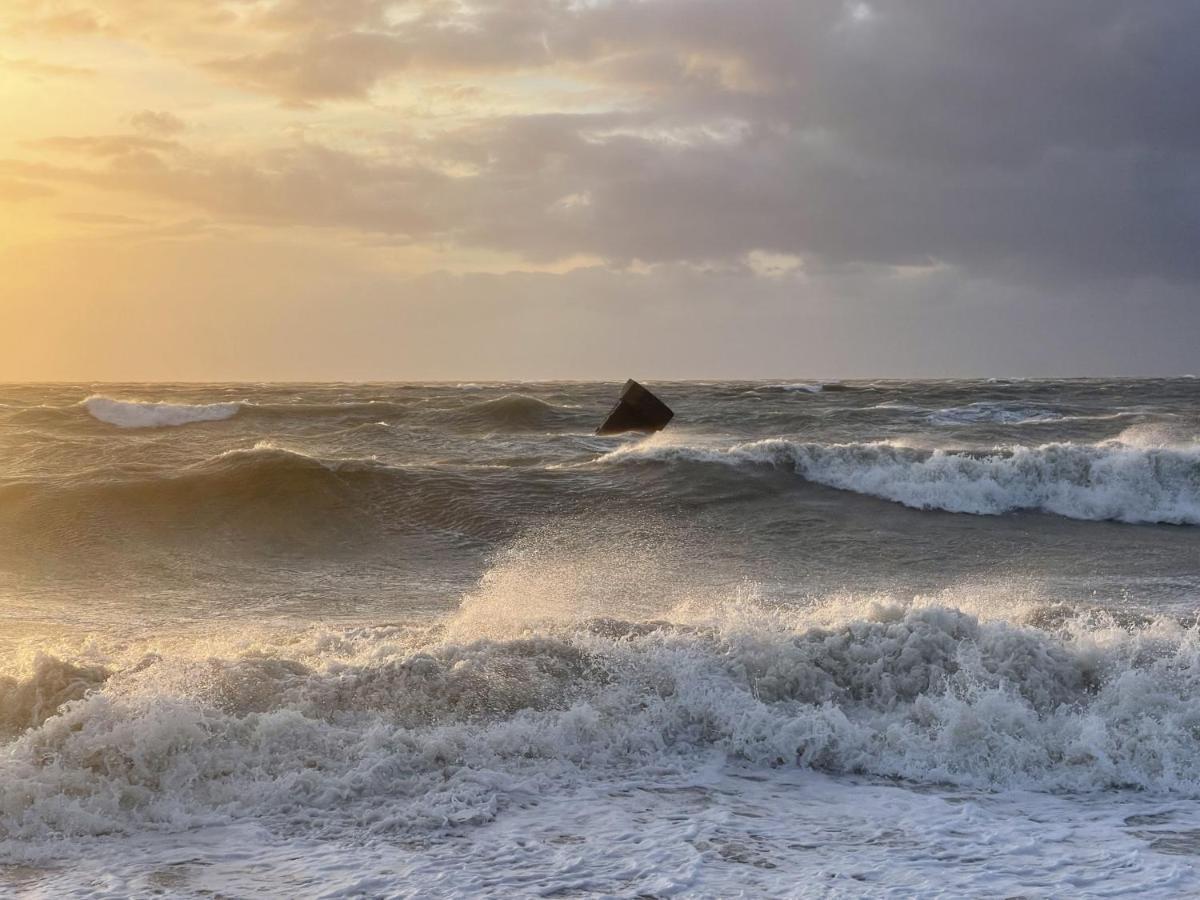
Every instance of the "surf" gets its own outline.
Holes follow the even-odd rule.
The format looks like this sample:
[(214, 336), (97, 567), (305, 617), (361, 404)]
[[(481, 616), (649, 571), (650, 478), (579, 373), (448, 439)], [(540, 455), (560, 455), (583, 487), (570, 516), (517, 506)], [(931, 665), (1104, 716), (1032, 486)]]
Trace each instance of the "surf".
[[(439, 627), (360, 626), (272, 637), (248, 635), (196, 646), (170, 642), (152, 656), (128, 646), (101, 665), (42, 658), (29, 673), (0, 681), (0, 697), (13, 705), (8, 724), (19, 732), (0, 758), (0, 836), (10, 842), (168, 830), (249, 818), (290, 829), (354, 830), (367, 818), (376, 833), (418, 837), (447, 827), (480, 825), (542, 794), (705, 766), (713, 756), (765, 769), (787, 767), (985, 790), (1104, 791), (1129, 788), (1200, 798), (1200, 750), (1195, 742), (1200, 644), (1195, 627), (1158, 617), (1135, 629), (1077, 612), (1052, 626), (987, 618), (953, 606), (875, 603), (819, 623), (826, 610), (783, 612), (745, 597), (714, 605), (686, 605), (643, 620), (589, 619), (533, 622), (509, 637)], [(472, 601), (490, 604), (502, 598), (485, 594)]]
[(1092, 444), (1057, 443), (978, 450), (917, 448), (886, 442), (827, 444), (775, 438), (723, 446), (714, 444), (676, 444), (657, 439), (621, 446), (595, 459), (602, 466), (654, 463), (666, 465), (713, 464), (733, 468), (770, 466), (791, 471), (808, 482), (896, 502), (915, 509), (982, 515), (1034, 511), (1083, 520), (1151, 524), (1200, 525), (1200, 446), (1146, 446), (1115, 439)]

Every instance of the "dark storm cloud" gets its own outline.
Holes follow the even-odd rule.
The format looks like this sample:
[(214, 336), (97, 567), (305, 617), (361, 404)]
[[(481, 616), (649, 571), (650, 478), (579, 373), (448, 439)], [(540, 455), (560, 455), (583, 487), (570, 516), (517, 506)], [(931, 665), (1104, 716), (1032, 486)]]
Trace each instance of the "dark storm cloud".
[[(479, 193), (508, 210), (508, 229), (488, 216), (474, 224), (473, 235), (528, 252), (550, 254), (583, 249), (618, 258), (664, 259), (728, 257), (759, 247), (837, 262), (919, 264), (933, 260), (1008, 274), (1030, 271), (1102, 276), (1152, 274), (1191, 279), (1200, 274), (1200, 121), (1200, 57), (1200, 6), (1188, 3), (939, 2), (866, 4), (660, 2), (598, 6), (557, 46), (616, 82), (640, 86), (641, 111), (604, 128), (586, 120), (552, 116), (488, 123), (473, 144), (490, 161)], [(587, 200), (547, 214), (547, 192)]]

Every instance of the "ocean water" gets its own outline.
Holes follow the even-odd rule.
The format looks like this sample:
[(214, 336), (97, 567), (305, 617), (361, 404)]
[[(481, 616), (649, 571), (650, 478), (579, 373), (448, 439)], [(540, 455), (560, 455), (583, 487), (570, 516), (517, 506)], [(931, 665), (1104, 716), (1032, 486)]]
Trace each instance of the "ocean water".
[(616, 384), (0, 385), (0, 895), (43, 897), (629, 897), (1182, 896), (1200, 890), (1200, 381), (1178, 380), (652, 383), (677, 416), (659, 436), (593, 436), (619, 389)]

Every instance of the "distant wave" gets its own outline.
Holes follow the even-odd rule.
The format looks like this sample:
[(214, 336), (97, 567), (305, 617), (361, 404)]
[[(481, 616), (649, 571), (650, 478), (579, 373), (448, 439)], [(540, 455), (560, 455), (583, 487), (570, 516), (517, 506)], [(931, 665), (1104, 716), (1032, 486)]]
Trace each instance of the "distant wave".
[(984, 424), (1031, 425), (1112, 421), (1136, 418), (1144, 413), (1138, 409), (1119, 409), (1109, 412), (1065, 411), (1044, 406), (1018, 402), (981, 401), (959, 406), (933, 409), (910, 402), (891, 400), (865, 407), (845, 406), (838, 411), (848, 415), (871, 414), (876, 412), (910, 414), (934, 425), (949, 426)]
[[(102, 395), (90, 396), (79, 404), (93, 419), (126, 429), (168, 427), (225, 420), (240, 414), (268, 420), (310, 418), (356, 420), (368, 418), (406, 419), (460, 427), (519, 431), (547, 428), (581, 419), (579, 410), (552, 404), (538, 398), (521, 394), (510, 394), (449, 409), (412, 402), (402, 403), (380, 400), (251, 403), (247, 402), (185, 403), (117, 399)], [(49, 408), (41, 412), (48, 416), (69, 414), (70, 408)]]
[(796, 382), (794, 383), (776, 383), (764, 385), (767, 388), (787, 392), (822, 393), (849, 392), (864, 389), (838, 382)]
[(272, 420), (286, 419), (379, 420), (383, 418), (392, 419), (403, 417), (412, 412), (412, 405), (383, 400), (352, 400), (348, 401), (319, 401), (252, 403), (243, 404), (245, 414)]
[(242, 408), (242, 404), (237, 402), (202, 404), (188, 404), (114, 399), (103, 395), (92, 395), (81, 403), (91, 416), (103, 422), (123, 428), (149, 428), (169, 426), (180, 426), (194, 423), (224, 420), (236, 415)]
[(700, 462), (732, 466), (767, 465), (789, 468), (810, 482), (894, 501), (913, 508), (985, 515), (1034, 510), (1082, 520), (1113, 520), (1132, 523), (1200, 524), (1200, 447), (1145, 447), (1110, 440), (1095, 445), (1059, 443), (976, 452), (918, 449), (883, 443), (821, 444), (772, 439), (719, 448), (669, 444), (653, 439), (621, 447), (599, 458), (601, 464), (640, 462)]
[(113, 398), (105, 395), (93, 395), (80, 402), (61, 406), (45, 405), (17, 408), (11, 413), (8, 421), (26, 424), (70, 427), (81, 419), (127, 429), (174, 427), (223, 421), (235, 416), (273, 422), (294, 420), (371, 421), (400, 419), (412, 413), (416, 404), (374, 400), (352, 400), (341, 402), (334, 400), (251, 402), (246, 400), (213, 402), (149, 401)]
[(505, 534), (500, 510), (513, 504), (499, 504), (479, 478), (455, 469), (394, 467), (370, 458), (323, 458), (263, 442), (251, 447), (231, 450), (186, 467), (154, 473), (101, 470), (61, 483), (25, 481), (0, 486), (0, 540), (6, 530), (19, 535), (28, 550), (44, 545), (53, 552), (73, 552), (80, 542), (103, 541), (116, 534), (153, 542), (190, 534), (237, 536), (248, 551), (257, 540), (283, 542), (292, 550), (309, 553), (338, 552), (368, 543), (395, 529), (439, 529), (482, 538)]
[(438, 418), (464, 426), (510, 430), (523, 430), (538, 429), (582, 420), (580, 410), (555, 405), (533, 396), (515, 393), (473, 403), (455, 410), (437, 412)]
[(766, 387), (787, 392), (796, 392), (821, 393), (825, 388), (824, 384), (818, 382), (816, 383), (783, 383), (766, 385)]
[(1018, 404), (981, 401), (958, 407), (952, 407), (938, 410), (929, 414), (928, 419), (931, 423), (942, 425), (972, 424), (981, 423), (1022, 424), (1059, 421), (1063, 419), (1063, 415), (1056, 411), (1042, 407), (1026, 406)]
[(181, 533), (230, 534), (286, 538), (299, 546), (327, 539), (331, 532), (348, 529), (368, 510), (360, 509), (359, 496), (372, 478), (369, 461), (328, 461), (264, 444), (227, 452), (189, 466), (152, 473), (103, 468), (62, 482), (23, 481), (0, 486), (0, 525), (19, 534), (31, 549), (45, 540), (47, 547), (71, 549), (73, 542), (102, 540), (120, 534), (151, 542)]
[(924, 408), (913, 404), (900, 401), (893, 400), (891, 401), (885, 401), (866, 408), (869, 410), (888, 410), (900, 412), (921, 412)]

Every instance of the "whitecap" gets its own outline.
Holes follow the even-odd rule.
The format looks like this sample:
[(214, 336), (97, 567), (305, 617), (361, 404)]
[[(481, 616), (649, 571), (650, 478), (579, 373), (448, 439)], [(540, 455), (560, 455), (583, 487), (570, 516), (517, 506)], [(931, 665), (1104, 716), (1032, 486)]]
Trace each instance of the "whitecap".
[(643, 461), (716, 463), (730, 466), (769, 465), (789, 468), (808, 481), (896, 502), (919, 509), (986, 515), (1032, 510), (1083, 520), (1115, 520), (1129, 523), (1200, 524), (1200, 446), (1140, 446), (1116, 440), (1090, 444), (1052, 443), (1031, 447), (997, 448), (981, 453), (939, 449), (926, 450), (886, 443), (817, 444), (780, 439), (768, 439), (725, 447), (679, 445), (653, 440), (622, 446), (596, 460), (602, 464)]
[(114, 399), (103, 395), (93, 395), (81, 403), (91, 416), (100, 421), (123, 428), (147, 428), (184, 425), (193, 423), (224, 420), (236, 415), (243, 406), (238, 402), (231, 402), (204, 404), (180, 404), (176, 403)]

